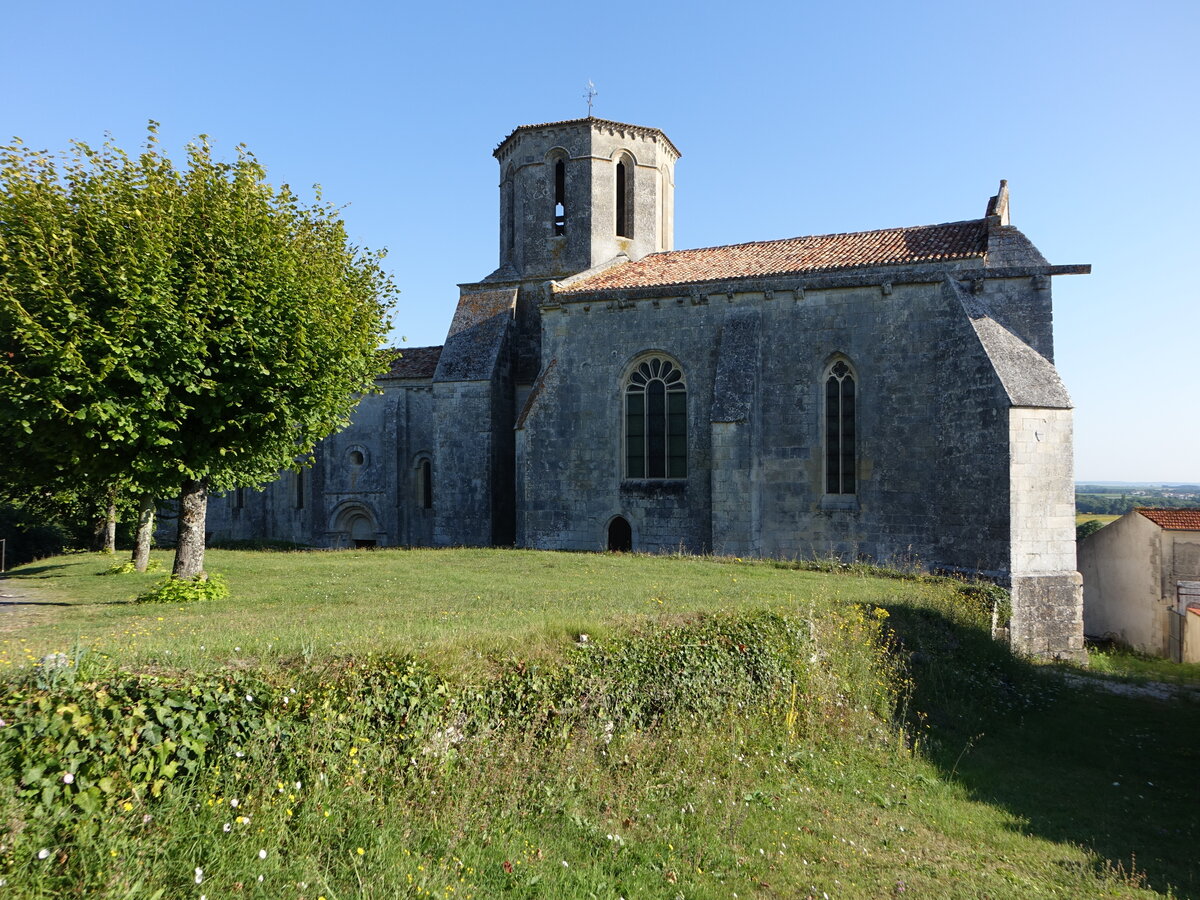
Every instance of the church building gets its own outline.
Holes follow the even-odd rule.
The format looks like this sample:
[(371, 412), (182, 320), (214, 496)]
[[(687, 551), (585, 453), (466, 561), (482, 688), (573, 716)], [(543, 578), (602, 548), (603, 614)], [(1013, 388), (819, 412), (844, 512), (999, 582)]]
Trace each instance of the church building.
[(233, 491), (210, 502), (208, 527), (214, 539), (277, 538), (315, 546), (483, 546), (863, 559), (994, 578), (1012, 589), (1011, 640), (1020, 652), (1061, 658), (1082, 653), (1082, 602), (1075, 553), (1071, 402), (1053, 364), (1051, 276), (1088, 273), (1088, 265), (1052, 266), (1010, 221), (1004, 181), (981, 217), (939, 224), (681, 250), (673, 246), (675, 145), (661, 130), (590, 117), (516, 128), (493, 152), (499, 164), (499, 268), (480, 281), (463, 284), (444, 346), (407, 349), (359, 406), (352, 426), (320, 443), (314, 467), (258, 490)]

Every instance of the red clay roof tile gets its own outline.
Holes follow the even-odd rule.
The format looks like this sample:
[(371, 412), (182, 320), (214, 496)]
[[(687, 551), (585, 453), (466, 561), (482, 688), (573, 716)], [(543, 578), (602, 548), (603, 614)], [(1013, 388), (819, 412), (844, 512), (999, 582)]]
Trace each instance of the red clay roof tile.
[(392, 362), (389, 372), (380, 377), (386, 379), (406, 379), (431, 378), (435, 373), (440, 355), (443, 348), (439, 346), (429, 347), (400, 348), (395, 350), (400, 355)]
[(989, 227), (984, 219), (961, 222), (863, 232), (822, 235), (651, 254), (638, 261), (617, 265), (561, 289), (559, 293), (566, 295), (613, 289), (624, 289), (819, 272), (854, 268), (985, 257)]
[(1139, 513), (1164, 529), (1173, 530), (1200, 531), (1200, 508), (1134, 508)]

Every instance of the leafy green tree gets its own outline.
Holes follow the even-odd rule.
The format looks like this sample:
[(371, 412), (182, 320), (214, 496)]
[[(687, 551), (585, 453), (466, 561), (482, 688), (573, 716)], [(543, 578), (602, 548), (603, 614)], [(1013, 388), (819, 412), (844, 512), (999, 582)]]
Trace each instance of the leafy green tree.
[(242, 145), (234, 162), (216, 161), (204, 136), (187, 148), (187, 168), (178, 169), (158, 151), (153, 121), (144, 151), (134, 158), (107, 142), (100, 151), (80, 142), (58, 157), (15, 142), (0, 149), (0, 428), (26, 456), (89, 484), (122, 485), (142, 499), (143, 521), (155, 499), (177, 492), (181, 512), (174, 574), (194, 579), (202, 572), (207, 493), (261, 483), (309, 458), (316, 441), (347, 424), (350, 412), (389, 361), (379, 352), (395, 287), (380, 265), (381, 255), (350, 246), (337, 208), (321, 202), (305, 205), (286, 185), (276, 189), (265, 182), (265, 170)]

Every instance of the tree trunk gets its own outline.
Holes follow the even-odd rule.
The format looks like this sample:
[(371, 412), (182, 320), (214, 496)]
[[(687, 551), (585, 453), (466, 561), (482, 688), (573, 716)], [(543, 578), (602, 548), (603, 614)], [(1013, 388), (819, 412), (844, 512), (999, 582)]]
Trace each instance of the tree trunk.
[(146, 571), (149, 560), (151, 538), (154, 527), (155, 502), (153, 497), (146, 495), (142, 497), (132, 559), (136, 571), (141, 572)]
[(183, 483), (179, 501), (178, 538), (172, 575), (180, 578), (195, 579), (203, 570), (207, 492), (204, 482), (189, 479)]
[(109, 493), (104, 527), (104, 543), (102, 553), (114, 553), (116, 540), (116, 505), (117, 491), (114, 489)]

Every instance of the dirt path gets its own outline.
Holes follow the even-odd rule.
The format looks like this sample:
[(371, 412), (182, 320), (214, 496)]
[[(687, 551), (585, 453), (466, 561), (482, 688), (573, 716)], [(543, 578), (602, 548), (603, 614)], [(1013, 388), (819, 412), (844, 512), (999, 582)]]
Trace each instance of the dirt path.
[(24, 586), (19, 586), (10, 579), (0, 576), (0, 634), (10, 634), (15, 633), (31, 625), (52, 621), (56, 616), (58, 609), (70, 604), (49, 600)]
[(1188, 698), (1200, 701), (1200, 686), (1192, 685), (1151, 681), (1143, 682), (1124, 682), (1063, 672), (1063, 677), (1066, 682), (1075, 687), (1088, 687), (1123, 696), (1136, 697), (1144, 697), (1161, 700), (1168, 700), (1178, 698)]

